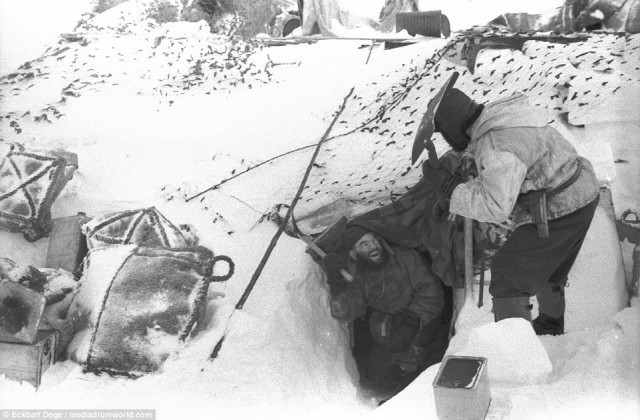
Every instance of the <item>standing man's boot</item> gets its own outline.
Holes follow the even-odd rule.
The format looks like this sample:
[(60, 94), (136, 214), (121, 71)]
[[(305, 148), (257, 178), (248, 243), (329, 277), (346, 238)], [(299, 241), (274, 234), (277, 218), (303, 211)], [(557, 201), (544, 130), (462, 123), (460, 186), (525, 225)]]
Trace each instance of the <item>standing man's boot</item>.
[(564, 334), (564, 316), (554, 318), (542, 313), (532, 322), (533, 329), (537, 335), (560, 335)]
[(521, 318), (531, 322), (532, 317), (531, 312), (532, 307), (529, 296), (523, 296), (519, 297), (499, 298), (493, 298), (493, 310), (496, 322), (508, 318)]
[(565, 296), (564, 289), (567, 279), (565, 278), (558, 284), (554, 284), (549, 282), (538, 292), (537, 297), (539, 308), (539, 316), (531, 323), (537, 335), (559, 335), (564, 334), (564, 326)]

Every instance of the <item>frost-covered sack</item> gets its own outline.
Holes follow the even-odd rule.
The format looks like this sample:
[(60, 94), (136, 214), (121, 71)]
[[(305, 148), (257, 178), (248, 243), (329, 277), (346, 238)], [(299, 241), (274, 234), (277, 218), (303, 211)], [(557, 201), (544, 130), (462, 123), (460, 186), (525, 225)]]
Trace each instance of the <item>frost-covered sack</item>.
[(532, 328), (529, 322), (519, 318), (509, 318), (501, 321), (480, 326), (471, 330), (465, 348), (460, 355), (486, 357), (489, 362), (489, 376), (492, 381), (499, 381), (528, 384), (537, 382), (547, 376), (552, 370), (552, 364), (544, 347)]
[(30, 241), (34, 241), (48, 234), (52, 229), (51, 206), (66, 184), (72, 177), (77, 167), (77, 156), (72, 153), (61, 151), (47, 151), (25, 150), (24, 146), (17, 143), (8, 143), (0, 141), (0, 228), (14, 232), (23, 232), (26, 239)]
[[(84, 365), (87, 371), (137, 376), (158, 370), (169, 356), (180, 349), (184, 341), (192, 331), (205, 300), (215, 261), (227, 257), (215, 257), (211, 251), (202, 247), (178, 249), (142, 247), (133, 245), (96, 248), (89, 253), (80, 287), (69, 310), (77, 334), (69, 346), (68, 354), (71, 359)], [(221, 278), (215, 280), (226, 280), (230, 274)]]
[(185, 237), (180, 230), (167, 219), (154, 207), (139, 209), (109, 214), (93, 219), (81, 227), (87, 239), (88, 249), (108, 245), (134, 244), (152, 247), (156, 246), (174, 248), (183, 248), (195, 245), (192, 238)]

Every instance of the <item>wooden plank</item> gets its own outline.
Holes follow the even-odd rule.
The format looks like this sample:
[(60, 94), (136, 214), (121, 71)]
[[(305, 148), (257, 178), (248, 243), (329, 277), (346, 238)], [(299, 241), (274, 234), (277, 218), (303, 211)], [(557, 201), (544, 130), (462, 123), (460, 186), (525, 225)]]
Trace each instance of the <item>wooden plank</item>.
[[(300, 235), (301, 239), (308, 245), (308, 248), (314, 252), (323, 260), (326, 255), (326, 253), (314, 243), (311, 239), (304, 235)], [(348, 273), (345, 269), (341, 269), (340, 272), (343, 277), (346, 281), (350, 283), (354, 280), (350, 273)]]
[(420, 42), (429, 41), (441, 38), (427, 37), (406, 38), (394, 37), (387, 38), (383, 37), (341, 37), (319, 36), (298, 36), (296, 37), (280, 37), (258, 38), (254, 38), (254, 40), (265, 44), (274, 46), (307, 43), (314, 43), (320, 41), (353, 41), (380, 42), (378, 43), (387, 42), (401, 44), (412, 44)]

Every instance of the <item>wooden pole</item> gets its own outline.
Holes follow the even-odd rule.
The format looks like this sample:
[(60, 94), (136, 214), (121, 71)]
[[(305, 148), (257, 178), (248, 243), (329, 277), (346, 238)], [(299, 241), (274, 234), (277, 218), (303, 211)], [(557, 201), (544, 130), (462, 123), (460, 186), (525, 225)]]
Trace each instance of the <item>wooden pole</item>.
[[(353, 86), (345, 97), (342, 104), (320, 141), (319, 141), (295, 196), (291, 203), (283, 220), (268, 246), (261, 260), (243, 294), (237, 304), (234, 310), (241, 310), (254, 287), (276, 244), (279, 238), (284, 231), (286, 226), (301, 195), (311, 171), (316, 158), (324, 141), (329, 135), (335, 123), (345, 108), (348, 99), (352, 94), (354, 89)], [(215, 359), (225, 339), (225, 333), (214, 347), (209, 359)]]

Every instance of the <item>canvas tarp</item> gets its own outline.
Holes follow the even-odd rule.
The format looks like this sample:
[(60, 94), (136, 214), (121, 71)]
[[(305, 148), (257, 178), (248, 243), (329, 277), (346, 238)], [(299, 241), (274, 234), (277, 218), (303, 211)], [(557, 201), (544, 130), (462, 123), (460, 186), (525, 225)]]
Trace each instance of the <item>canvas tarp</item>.
[[(358, 225), (377, 233), (388, 242), (401, 246), (416, 249), (424, 255), (431, 264), (431, 269), (446, 285), (458, 288), (464, 287), (464, 243), (463, 218), (457, 217), (454, 221), (442, 220), (434, 210), (438, 203), (437, 195), (422, 178), (410, 189), (395, 201), (355, 217), (339, 229), (335, 230), (318, 241), (318, 245), (325, 250), (343, 252), (337, 239), (342, 231), (349, 226)], [(474, 244), (474, 260), (478, 266), (483, 252), (487, 258), (506, 240), (508, 232), (499, 226), (474, 222), (473, 240)], [(440, 159), (441, 166), (448, 171), (463, 176), (461, 169), (461, 161), (455, 153), (448, 153)]]

